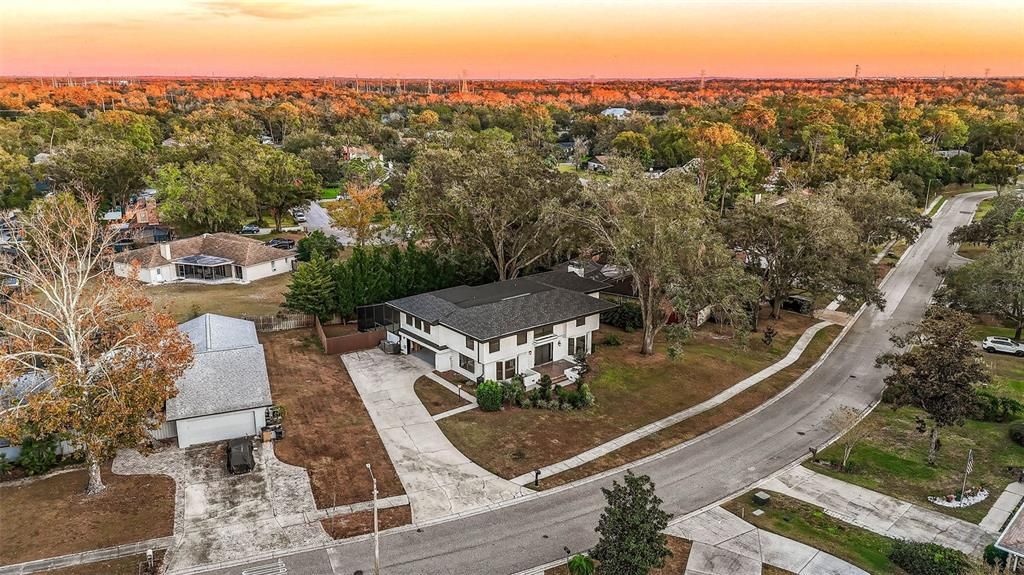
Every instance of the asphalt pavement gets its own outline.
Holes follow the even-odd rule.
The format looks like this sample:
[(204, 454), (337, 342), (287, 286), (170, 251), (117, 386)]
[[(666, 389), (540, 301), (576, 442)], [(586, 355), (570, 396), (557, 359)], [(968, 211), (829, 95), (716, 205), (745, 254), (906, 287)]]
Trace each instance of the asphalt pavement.
[[(909, 250), (882, 287), (888, 302), (886, 310), (867, 309), (851, 327), (832, 353), (801, 384), (779, 400), (664, 457), (637, 464), (632, 471), (652, 477), (665, 510), (679, 517), (710, 506), (776, 474), (832, 438), (826, 420), (834, 408), (844, 405), (864, 410), (881, 395), (883, 371), (874, 367), (874, 359), (889, 348), (888, 333), (920, 318), (940, 281), (935, 270), (948, 264), (955, 249), (946, 244), (946, 236), (956, 226), (969, 222), (978, 202), (992, 193), (980, 192), (951, 197), (934, 219), (934, 223)], [(428, 525), (390, 532), (381, 536), (381, 572), (391, 575), (517, 573), (589, 548), (596, 542), (594, 528), (605, 502), (600, 489), (621, 475), (617, 474), (532, 497), (489, 511)], [(368, 539), (343, 542), (328, 548), (281, 557), (289, 575), (353, 574), (358, 571), (373, 573), (373, 544)], [(268, 561), (216, 571), (224, 575), (239, 575)]]

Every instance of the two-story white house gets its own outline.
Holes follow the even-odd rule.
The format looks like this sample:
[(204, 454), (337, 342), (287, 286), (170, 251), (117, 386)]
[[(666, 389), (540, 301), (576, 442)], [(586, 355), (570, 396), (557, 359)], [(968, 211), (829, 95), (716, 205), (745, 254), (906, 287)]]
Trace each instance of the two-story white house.
[(593, 344), (592, 335), (600, 326), (600, 313), (616, 306), (599, 298), (600, 291), (608, 287), (606, 283), (583, 277), (576, 270), (548, 272), (479, 286), (459, 286), (403, 298), (387, 302), (398, 325), (387, 334), (390, 341), (400, 341), (402, 352), (417, 355), (441, 371), (452, 370), (472, 380), (507, 380), (520, 373), (528, 386), (536, 383), (546, 373), (556, 382), (575, 379), (573, 358), (578, 354), (590, 354)]

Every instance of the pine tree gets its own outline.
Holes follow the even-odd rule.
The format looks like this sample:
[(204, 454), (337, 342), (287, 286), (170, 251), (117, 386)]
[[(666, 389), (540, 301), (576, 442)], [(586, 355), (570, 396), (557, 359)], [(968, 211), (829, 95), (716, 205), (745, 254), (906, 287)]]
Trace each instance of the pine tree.
[(290, 309), (316, 315), (324, 322), (335, 313), (335, 284), (332, 272), (332, 264), (325, 259), (323, 255), (316, 253), (308, 263), (300, 266), (293, 275), (288, 291), (285, 295), (285, 306)]
[(653, 568), (663, 567), (665, 558), (672, 554), (667, 547), (667, 538), (661, 531), (667, 527), (670, 515), (660, 509), (662, 500), (654, 494), (655, 486), (648, 476), (636, 476), (628, 470), (623, 485), (614, 480), (611, 489), (601, 488), (608, 503), (595, 530), (600, 534), (600, 539), (590, 555), (600, 563), (598, 572), (619, 575), (646, 575)]

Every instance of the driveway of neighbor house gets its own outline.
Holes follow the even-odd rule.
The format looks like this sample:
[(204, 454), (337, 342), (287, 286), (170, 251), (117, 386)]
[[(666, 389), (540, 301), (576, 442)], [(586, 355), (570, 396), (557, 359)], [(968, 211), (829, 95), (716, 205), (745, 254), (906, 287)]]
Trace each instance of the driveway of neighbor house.
[(160, 473), (173, 477), (176, 483), (175, 544), (168, 556), (168, 570), (173, 571), (207, 563), (240, 559), (260, 552), (331, 541), (321, 527), (306, 470), (276, 460), (272, 447), (256, 447), (256, 469), (247, 474), (231, 475), (227, 473), (223, 443), (188, 449), (166, 448), (148, 456), (143, 456), (134, 451), (121, 451), (114, 462), (114, 471), (119, 474)]
[(993, 541), (994, 537), (977, 525), (845, 482), (832, 478), (798, 466), (762, 484), (761, 488), (777, 492), (820, 507), (827, 513), (842, 520), (888, 537), (923, 542), (933, 542), (971, 554)]
[(483, 507), (520, 496), (530, 491), (490, 473), (471, 461), (454, 447), (440, 430), (413, 390), (418, 378), (431, 372), (432, 368), (415, 357), (386, 355), (378, 349), (343, 354), (342, 359), (383, 441), (410, 501), (414, 523), (420, 523)]
[(763, 563), (798, 575), (868, 575), (865, 571), (836, 557), (799, 542), (758, 528), (720, 507), (715, 507), (709, 510), (671, 525), (664, 532), (669, 535), (693, 541), (684, 575), (760, 575)]

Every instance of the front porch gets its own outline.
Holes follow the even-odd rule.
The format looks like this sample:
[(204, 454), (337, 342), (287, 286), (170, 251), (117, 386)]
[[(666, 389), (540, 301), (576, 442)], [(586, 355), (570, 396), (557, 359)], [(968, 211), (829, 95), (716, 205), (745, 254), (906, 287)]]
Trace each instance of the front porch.
[(532, 367), (531, 371), (538, 374), (538, 381), (541, 376), (547, 375), (555, 385), (567, 385), (574, 382), (578, 377), (574, 371), (569, 371), (577, 366), (574, 362), (565, 359), (562, 359)]

